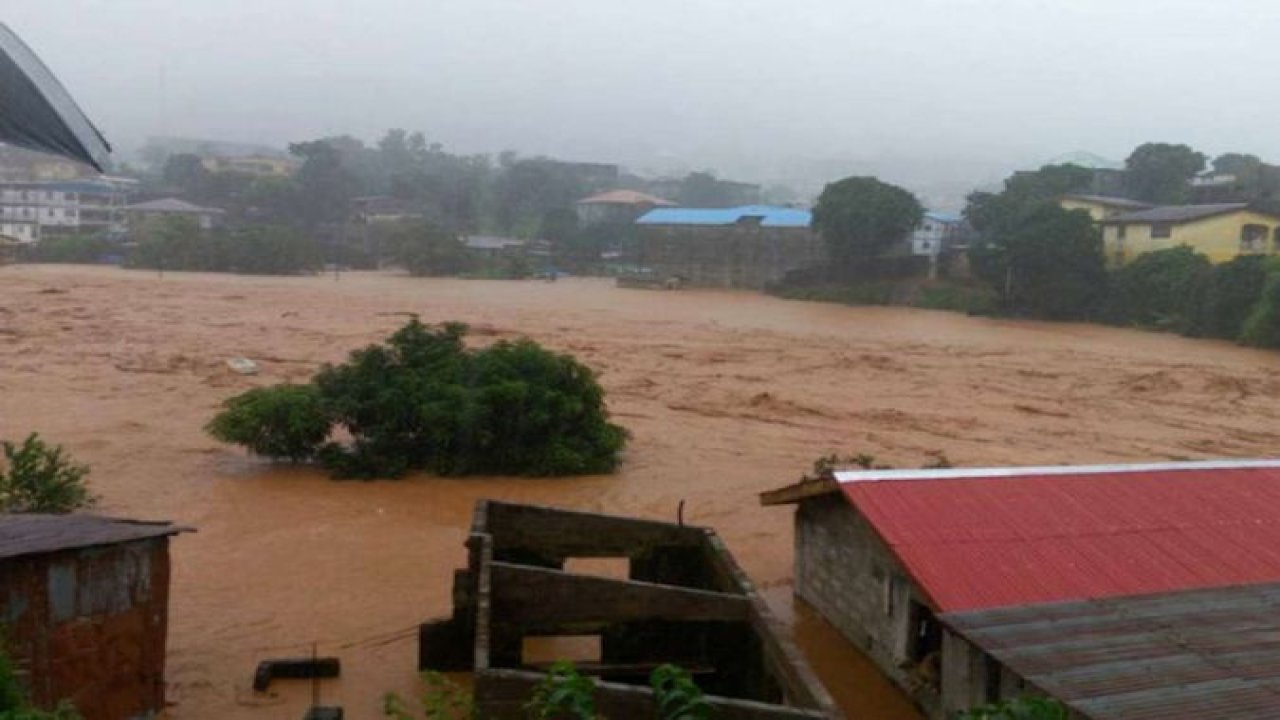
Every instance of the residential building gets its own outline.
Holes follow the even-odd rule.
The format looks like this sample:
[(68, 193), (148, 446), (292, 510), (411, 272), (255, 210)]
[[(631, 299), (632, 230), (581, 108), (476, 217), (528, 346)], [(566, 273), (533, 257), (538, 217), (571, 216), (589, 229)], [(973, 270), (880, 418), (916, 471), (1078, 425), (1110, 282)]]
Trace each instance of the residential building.
[(352, 212), (352, 217), (355, 222), (363, 224), (393, 223), (408, 219), (421, 218), (422, 214), (411, 209), (406, 202), (391, 196), (379, 195), (355, 197), (351, 200)]
[(929, 262), (929, 278), (937, 277), (941, 258), (945, 253), (966, 242), (969, 228), (961, 214), (938, 211), (925, 211), (921, 221), (906, 240), (910, 254), (917, 257), (926, 257)]
[(650, 194), (629, 190), (613, 190), (586, 197), (576, 202), (576, 209), (580, 223), (584, 225), (619, 224), (630, 224), (648, 211), (657, 207), (675, 207), (674, 203)]
[(1150, 209), (1153, 205), (1120, 197), (1080, 194), (1069, 194), (1061, 197), (1058, 202), (1059, 206), (1066, 210), (1083, 210), (1089, 213), (1092, 219), (1097, 223), (1120, 214)]
[(265, 177), (289, 177), (297, 171), (301, 164), (297, 159), (287, 157), (256, 154), (247, 156), (207, 155), (201, 157), (201, 163), (210, 173), (225, 173), (232, 172)]
[(128, 195), (137, 184), (132, 179), (103, 177), (91, 180), (43, 182), (25, 181), (0, 183), (0, 234), (24, 243), (34, 243), (47, 236), (91, 234), (120, 234), (125, 228), (124, 208)]
[[(965, 640), (966, 623), (953, 620), (966, 613), (988, 613), (992, 623), (1045, 603), (1094, 602), (1139, 595), (1280, 582), (1280, 554), (1268, 551), (1280, 543), (1280, 461), (1229, 461), (1106, 466), (837, 472), (761, 495), (764, 505), (795, 504), (795, 593), (815, 608), (916, 700), (929, 717), (941, 719), (976, 705), (1050, 688), (1032, 683), (1033, 665), (1002, 661), (995, 655), (1001, 646)], [(1076, 626), (1065, 622), (1055, 632), (1067, 634)], [(1256, 649), (1263, 649), (1269, 636), (1257, 635)], [(1072, 658), (1048, 659), (1044, 662), (1073, 662)]]
[(187, 218), (194, 222), (203, 230), (208, 230), (222, 223), (225, 213), (222, 209), (201, 206), (176, 198), (169, 197), (129, 205), (124, 208), (129, 229), (131, 234), (144, 234), (169, 218)]
[(156, 716), (166, 708), (164, 678), (170, 574), (169, 537), (188, 530), (168, 523), (152, 523), (84, 515), (28, 515), (0, 514), (0, 599), (0, 619), (4, 624), (7, 644), (33, 702), (47, 709), (62, 699), (71, 699), (85, 720), (115, 720)]
[(1106, 256), (1110, 264), (1120, 265), (1143, 253), (1185, 245), (1209, 257), (1212, 262), (1223, 262), (1243, 254), (1274, 254), (1280, 250), (1280, 215), (1253, 209), (1243, 202), (1208, 205), (1163, 206), (1113, 215), (1101, 221)]
[(639, 229), (633, 260), (636, 265), (664, 278), (673, 278), (690, 285), (758, 289), (783, 280), (789, 272), (819, 266), (825, 256), (821, 238), (811, 229), (812, 215), (808, 210), (757, 205), (723, 209), (691, 208), (655, 208), (635, 221)]
[(1158, 718), (1162, 720), (1202, 720), (1211, 716), (1243, 720), (1271, 720), (1277, 716), (1276, 688), (1280, 685), (1280, 645), (1270, 639), (1280, 636), (1280, 584), (1271, 583), (991, 609), (942, 615), (940, 619), (957, 649), (955, 671), (989, 664), (1002, 667), (1002, 679), (1020, 678), (1030, 692), (1060, 698), (1074, 717), (1107, 720)]

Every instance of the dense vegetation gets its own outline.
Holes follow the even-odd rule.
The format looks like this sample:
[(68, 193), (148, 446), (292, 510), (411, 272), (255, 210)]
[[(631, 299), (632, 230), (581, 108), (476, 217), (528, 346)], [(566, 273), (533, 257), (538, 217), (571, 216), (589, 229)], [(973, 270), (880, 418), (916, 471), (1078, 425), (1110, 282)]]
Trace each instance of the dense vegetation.
[(282, 225), (254, 225), (235, 230), (204, 230), (187, 218), (171, 218), (143, 234), (127, 257), (127, 266), (146, 269), (245, 273), (250, 274), (295, 274), (317, 270), (322, 265), (322, 250), (314, 240), (298, 230)]
[(3, 463), (0, 467), (0, 512), (23, 513), (65, 513), (92, 506), (95, 501), (83, 480), (89, 472), (89, 467), (77, 464), (67, 456), (61, 446), (50, 446), (40, 439), (38, 434), (32, 433), (20, 444), (0, 441), (0, 450), (3, 454)]
[[(415, 469), (446, 475), (507, 474), (549, 476), (611, 472), (616, 466), (627, 433), (608, 421), (603, 392), (591, 370), (568, 355), (553, 353), (528, 340), (503, 341), (479, 350), (464, 347), (465, 326), (451, 323), (433, 330), (413, 319), (384, 343), (353, 352), (346, 363), (323, 368), (307, 386), (287, 385), (256, 389), (230, 399), (206, 428), (218, 440), (242, 445), (258, 455), (295, 461), (315, 459), (340, 477), (395, 477)], [(330, 441), (336, 430), (351, 436), (351, 443)]]
[(857, 276), (868, 259), (878, 257), (895, 244), (907, 237), (923, 217), (923, 209), (916, 197), (906, 190), (869, 177), (851, 177), (826, 185), (813, 211), (813, 226), (822, 236), (827, 251), (831, 269), (837, 277), (852, 278)]

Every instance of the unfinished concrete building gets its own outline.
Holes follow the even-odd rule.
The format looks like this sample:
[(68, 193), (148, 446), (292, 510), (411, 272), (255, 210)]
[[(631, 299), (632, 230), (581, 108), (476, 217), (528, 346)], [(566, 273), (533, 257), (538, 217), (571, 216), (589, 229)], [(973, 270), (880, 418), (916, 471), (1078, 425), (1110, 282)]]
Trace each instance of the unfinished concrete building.
[[(611, 720), (654, 717), (654, 697), (646, 682), (652, 670), (668, 662), (689, 670), (716, 709), (718, 720), (764, 720), (840, 718), (839, 711), (792, 644), (778, 630), (778, 624), (714, 532), (704, 528), (488, 501), (479, 502), (467, 543), (469, 565), (455, 574), (453, 617), (421, 626), (419, 663), (423, 669), (473, 671), (478, 715), (499, 720), (525, 717), (524, 707), (549, 666), (530, 656), (530, 648), (541, 639), (572, 637), (594, 642), (594, 657), (575, 658), (579, 673), (596, 677), (596, 709)], [(621, 562), (621, 577), (574, 572), (576, 562), (589, 558), (612, 558)]]

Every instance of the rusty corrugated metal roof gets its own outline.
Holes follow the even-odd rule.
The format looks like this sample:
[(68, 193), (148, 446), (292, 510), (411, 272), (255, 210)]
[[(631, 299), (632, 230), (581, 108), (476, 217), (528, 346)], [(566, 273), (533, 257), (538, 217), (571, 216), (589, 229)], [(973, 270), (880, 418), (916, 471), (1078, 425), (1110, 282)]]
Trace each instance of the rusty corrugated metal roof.
[(1091, 718), (1099, 720), (1204, 720), (1214, 718), (1248, 720), (1280, 717), (1280, 584), (1263, 584), (945, 614), (941, 619), (947, 625), (1037, 687)]
[(836, 474), (844, 494), (877, 531), (941, 612), (1280, 581), (1280, 461), (1231, 461), (1220, 463), (1173, 463), (1161, 465), (852, 472)]
[(189, 528), (166, 522), (148, 522), (81, 514), (56, 515), (40, 514), (0, 514), (0, 559), (126, 542), (193, 531)]

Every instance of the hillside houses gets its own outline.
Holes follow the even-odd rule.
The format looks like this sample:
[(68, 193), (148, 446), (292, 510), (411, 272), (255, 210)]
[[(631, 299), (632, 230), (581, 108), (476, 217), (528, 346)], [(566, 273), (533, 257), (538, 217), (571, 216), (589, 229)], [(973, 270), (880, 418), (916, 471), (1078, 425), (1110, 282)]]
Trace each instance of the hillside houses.
[[(1271, 647), (1264, 628), (1280, 626), (1267, 585), (1280, 582), (1280, 556), (1267, 550), (1280, 541), (1280, 461), (1226, 461), (1137, 465), (842, 472), (761, 495), (765, 505), (795, 505), (795, 590), (915, 699), (931, 718), (947, 718), (974, 705), (1030, 694), (1050, 694), (1064, 701), (1078, 718), (1202, 718), (1206, 708), (1239, 708), (1223, 717), (1274, 717), (1259, 710), (1258, 698), (1265, 696), (1272, 712), (1280, 665), (1264, 662)], [(1161, 626), (1179, 629), (1185, 621), (1189, 640), (1179, 645), (1161, 637)], [(1241, 632), (1242, 622), (1254, 623), (1255, 631)]]

